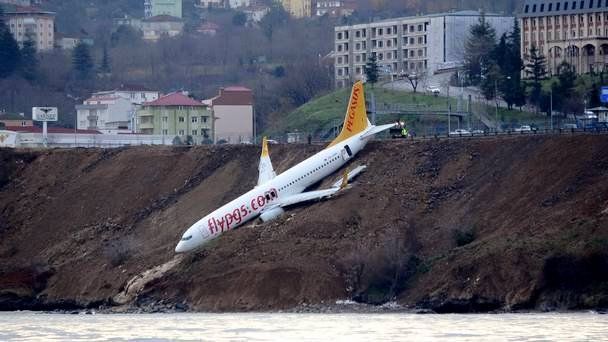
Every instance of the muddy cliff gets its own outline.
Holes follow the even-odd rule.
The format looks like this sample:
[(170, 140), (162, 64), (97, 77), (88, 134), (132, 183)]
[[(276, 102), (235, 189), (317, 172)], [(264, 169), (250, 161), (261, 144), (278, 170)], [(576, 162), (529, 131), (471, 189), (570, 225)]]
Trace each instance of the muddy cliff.
[[(376, 305), (394, 301), (405, 307), (429, 309), (439, 312), (475, 312), (501, 310), (545, 310), (608, 308), (608, 137), (583, 135), (547, 137), (536, 136), (495, 139), (372, 142), (350, 165), (366, 164), (369, 168), (354, 183), (354, 187), (332, 199), (295, 207), (280, 219), (267, 223), (255, 222), (226, 234), (197, 252), (176, 256), (173, 249), (185, 229), (204, 215), (256, 185), (259, 148), (251, 146), (50, 150), (46, 151), (0, 150), (0, 309), (68, 309), (110, 307), (160, 307), (199, 311), (281, 310), (345, 299)], [(279, 173), (324, 147), (313, 145), (273, 145), (270, 152), (275, 168)]]

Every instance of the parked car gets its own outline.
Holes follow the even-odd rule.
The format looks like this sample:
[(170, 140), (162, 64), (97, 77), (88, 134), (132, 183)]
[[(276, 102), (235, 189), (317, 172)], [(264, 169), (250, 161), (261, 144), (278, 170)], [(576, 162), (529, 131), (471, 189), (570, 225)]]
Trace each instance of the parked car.
[(514, 132), (525, 133), (530, 133), (536, 130), (529, 125), (522, 125), (519, 127), (514, 129)]
[(564, 129), (576, 129), (578, 128), (577, 124), (574, 124), (571, 123), (567, 124), (563, 124), (561, 128)]
[(477, 130), (473, 130), (472, 129), (471, 134), (476, 135), (481, 134), (485, 134), (484, 130), (476, 129)]
[(441, 89), (437, 86), (427, 86), (426, 91), (430, 93), (431, 93), (436, 96), (440, 94), (441, 93)]
[(469, 135), (471, 134), (468, 130), (464, 129), (457, 129), (449, 133), (449, 136), (456, 136)]

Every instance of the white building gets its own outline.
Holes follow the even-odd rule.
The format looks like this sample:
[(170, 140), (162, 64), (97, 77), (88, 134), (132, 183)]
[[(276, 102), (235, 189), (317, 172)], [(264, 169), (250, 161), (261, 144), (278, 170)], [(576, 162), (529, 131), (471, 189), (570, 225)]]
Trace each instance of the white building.
[(81, 105), (76, 105), (77, 115), (77, 128), (81, 129), (98, 130), (103, 133), (107, 134), (128, 133), (133, 133), (138, 132), (137, 111), (143, 103), (157, 100), (161, 94), (157, 91), (151, 91), (140, 87), (128, 86), (124, 86), (119, 89), (110, 91), (104, 91), (95, 93)]
[(161, 15), (155, 16), (142, 20), (143, 40), (156, 41), (163, 37), (173, 37), (183, 33), (184, 23), (180, 18), (165, 15)]
[(235, 9), (245, 7), (247, 7), (251, 5), (251, 1), (249, 0), (229, 0), (229, 7)]
[(118, 96), (107, 96), (94, 96), (84, 101), (83, 105), (76, 105), (77, 115), (77, 129), (88, 130), (96, 130), (105, 134), (131, 133), (133, 131), (130, 129), (133, 107), (132, 103), (128, 100)]
[[(461, 12), (445, 13), (422, 16), (395, 18), (371, 23), (346, 26), (335, 27), (335, 78), (337, 87), (343, 87), (359, 79), (363, 79), (366, 62), (374, 54), (381, 69), (389, 73), (431, 73), (462, 63), (464, 58), (465, 45), (471, 26), (479, 22), (480, 13), (476, 11), (459, 11)], [(496, 36), (500, 37), (503, 33), (512, 30), (515, 17), (491, 14), (485, 14), (486, 20), (496, 31)]]

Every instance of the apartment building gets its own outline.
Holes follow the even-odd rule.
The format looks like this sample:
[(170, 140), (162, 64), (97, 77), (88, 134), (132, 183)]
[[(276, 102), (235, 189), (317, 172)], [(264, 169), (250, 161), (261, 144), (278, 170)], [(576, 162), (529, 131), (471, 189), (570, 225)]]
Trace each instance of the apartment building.
[(138, 132), (138, 127), (137, 112), (145, 102), (153, 101), (159, 98), (160, 94), (158, 91), (152, 91), (141, 86), (123, 85), (119, 88), (114, 90), (96, 92), (82, 104), (76, 106), (77, 116), (77, 128), (97, 130), (106, 134), (129, 133), (134, 133)]
[(213, 114), (209, 107), (203, 103), (189, 97), (184, 93), (180, 92), (176, 92), (161, 97), (154, 101), (144, 103), (137, 114), (139, 119), (139, 132), (145, 134), (149, 134), (169, 136), (179, 136), (185, 143), (191, 137), (192, 144), (200, 144), (212, 140), (214, 135), (214, 121)]
[(238, 86), (230, 86), (232, 87), (221, 88), (217, 97), (202, 101), (212, 109), (215, 119), (215, 129), (214, 142), (240, 143), (247, 142), (252, 143), (255, 135), (254, 128), (253, 93), (249, 88)]
[(574, 1), (542, 0), (525, 0), (519, 20), (522, 29), (521, 42), (522, 56), (528, 55), (532, 46), (536, 46), (540, 53), (547, 58), (547, 69), (550, 74), (556, 74), (561, 63), (565, 61), (572, 65), (578, 74), (606, 70), (608, 61), (608, 1), (602, 0), (578, 0)]
[(45, 51), (53, 49), (55, 37), (54, 34), (55, 22), (55, 13), (41, 10), (30, 7), (19, 7), (15, 10), (5, 12), (5, 22), (16, 41), (21, 45), (29, 37), (33, 40), (38, 51)]
[(286, 11), (292, 16), (296, 18), (301, 18), (308, 17), (312, 16), (313, 0), (281, 0), (280, 2)]
[(133, 115), (133, 108), (132, 103), (128, 100), (119, 96), (104, 94), (95, 94), (84, 101), (83, 104), (75, 106), (77, 113), (77, 129), (84, 130), (95, 130), (107, 134), (131, 133), (131, 119)]
[[(358, 79), (364, 79), (365, 65), (371, 56), (375, 55), (381, 72), (388, 74), (409, 73), (433, 73), (462, 63), (464, 59), (464, 48), (471, 26), (478, 23), (481, 13), (476, 11), (458, 11), (460, 12), (443, 13), (421, 16), (396, 18), (364, 24), (335, 27), (335, 43), (334, 58), (336, 87), (344, 87)], [(494, 14), (485, 14), (486, 21), (495, 29), (498, 37), (505, 32), (511, 31), (514, 23), (514, 17)]]

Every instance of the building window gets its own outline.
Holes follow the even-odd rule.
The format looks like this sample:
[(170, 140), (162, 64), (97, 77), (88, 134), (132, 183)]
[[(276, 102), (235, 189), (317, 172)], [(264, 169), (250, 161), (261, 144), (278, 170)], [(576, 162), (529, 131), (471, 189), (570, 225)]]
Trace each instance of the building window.
[(207, 117), (203, 116), (201, 118), (203, 123), (207, 123)]
[(541, 4), (540, 8), (540, 12), (544, 12), (544, 4), (545, 3)]
[(423, 44), (423, 37), (418, 37), (418, 44)]
[(185, 118), (180, 116), (178, 119), (179, 122), (185, 122)]
[(182, 136), (184, 135), (184, 130), (182, 129), (181, 128), (178, 132), (179, 135)]
[(26, 121), (22, 121), (21, 124), (21, 126), (27, 126), (27, 122)]
[(560, 11), (560, 8), (561, 2), (558, 2), (556, 6), (556, 11)]
[(197, 130), (192, 130), (191, 136), (192, 135), (193, 136), (197, 136), (198, 134)]
[(168, 135), (168, 130), (167, 129), (163, 129), (162, 131), (162, 135)]
[(162, 118), (162, 122), (164, 123), (168, 122), (168, 117), (167, 116), (163, 116)]
[(191, 118), (191, 122), (193, 123), (197, 123), (198, 121), (198, 117), (194, 116)]

